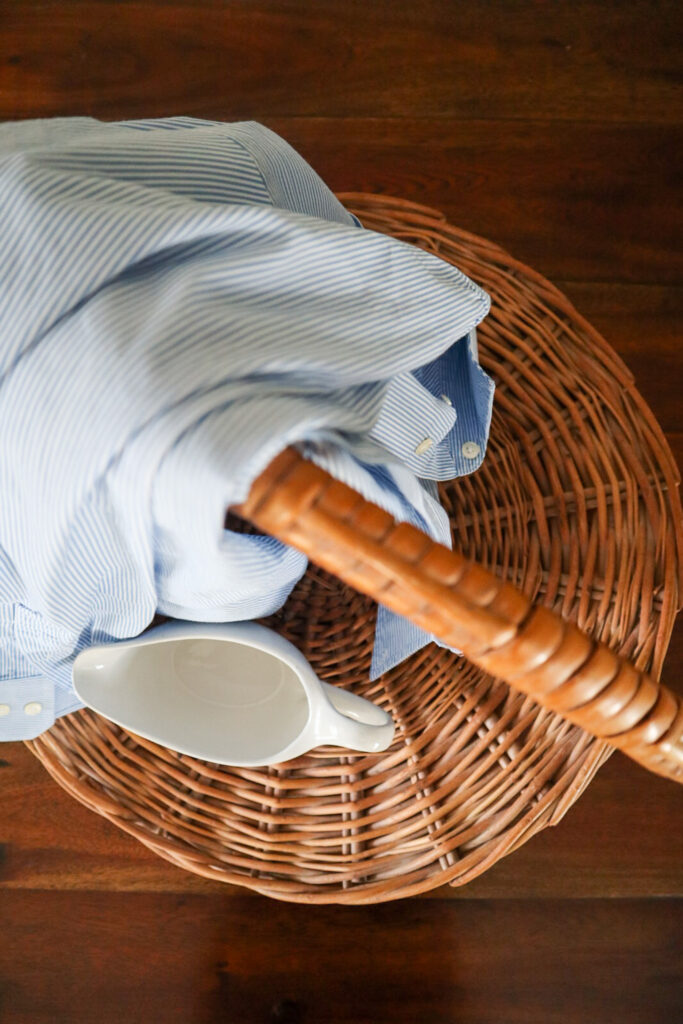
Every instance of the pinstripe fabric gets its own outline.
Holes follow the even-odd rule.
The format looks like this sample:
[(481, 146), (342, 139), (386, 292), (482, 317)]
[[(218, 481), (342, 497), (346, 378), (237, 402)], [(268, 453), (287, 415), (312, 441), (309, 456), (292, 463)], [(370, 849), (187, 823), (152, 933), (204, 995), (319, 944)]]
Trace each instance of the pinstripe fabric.
[[(208, 622), (264, 616), (280, 607), (306, 567), (303, 556), (273, 540), (235, 535), (222, 529), (225, 508), (245, 498), (252, 480), (286, 444), (300, 443), (311, 458), (382, 506), (448, 543), (448, 524), (432, 482), (474, 470), (484, 457), (494, 386), (476, 362), (476, 326), (488, 312), (488, 296), (452, 266), (396, 240), (360, 228), (310, 167), (286, 142), (256, 123), (223, 124), (184, 118), (106, 124), (85, 118), (0, 124), (0, 739), (30, 738), (79, 705), (70, 686), (73, 657), (85, 646), (139, 634), (157, 612)], [(380, 609), (373, 666), (375, 676), (427, 642), (427, 635)]]

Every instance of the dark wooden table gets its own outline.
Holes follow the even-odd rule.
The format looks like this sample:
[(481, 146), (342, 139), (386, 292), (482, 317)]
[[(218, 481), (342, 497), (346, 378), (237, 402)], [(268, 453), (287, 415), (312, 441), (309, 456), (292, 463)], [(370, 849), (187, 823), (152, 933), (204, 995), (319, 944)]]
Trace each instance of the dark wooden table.
[[(676, 331), (681, 273), (679, 199), (675, 176), (680, 147), (681, 3), (578, 1), (565, 4), (495, 0), (390, 1), (138, 0), (5, 0), (0, 8), (0, 119), (89, 114), (106, 120), (179, 114), (226, 120), (260, 120), (290, 140), (334, 189), (391, 193), (441, 207), (456, 224), (494, 240), (553, 280), (623, 356), (681, 459), (681, 356)], [(63, 794), (20, 743), (0, 747), (0, 1020), (5, 1024), (105, 1024), (109, 1022), (371, 1024), (426, 1021), (430, 1024), (573, 1024), (674, 1024), (683, 1014), (680, 945), (683, 836), (681, 791), (615, 755), (557, 829), (546, 831), (464, 890), (439, 890), (424, 898), (364, 908), (306, 907), (282, 904), (190, 876), (165, 863)], [(663, 675), (669, 687), (680, 687), (683, 632), (677, 629)]]

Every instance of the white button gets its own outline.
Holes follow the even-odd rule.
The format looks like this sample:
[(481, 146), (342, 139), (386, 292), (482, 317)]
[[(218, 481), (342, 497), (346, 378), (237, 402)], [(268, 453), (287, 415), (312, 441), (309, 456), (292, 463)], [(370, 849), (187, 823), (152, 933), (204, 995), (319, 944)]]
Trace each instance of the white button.
[(481, 449), (479, 445), (475, 442), (470, 441), (463, 443), (461, 450), (463, 456), (467, 459), (474, 459), (479, 456)]
[(10, 713), (11, 708), (9, 704), (3, 703), (0, 706), (0, 716), (4, 716)]
[(42, 711), (42, 704), (37, 701), (27, 703), (24, 707), (25, 714), (32, 716), (38, 714)]
[(420, 442), (415, 449), (415, 454), (419, 455), (423, 454), (431, 448), (433, 444), (433, 439), (427, 437)]
[(452, 402), (450, 398), (445, 394), (442, 394), (440, 397), (443, 402), (450, 406), (452, 406)]

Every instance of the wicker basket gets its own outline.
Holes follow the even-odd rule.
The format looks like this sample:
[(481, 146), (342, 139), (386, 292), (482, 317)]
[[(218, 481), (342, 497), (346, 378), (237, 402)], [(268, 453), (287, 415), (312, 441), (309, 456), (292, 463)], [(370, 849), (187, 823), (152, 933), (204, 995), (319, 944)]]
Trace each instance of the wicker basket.
[[(676, 468), (661, 431), (618, 357), (550, 283), (491, 243), (454, 228), (436, 211), (385, 196), (345, 195), (340, 198), (369, 227), (418, 244), (460, 267), (492, 295), (492, 311), (478, 330), (481, 362), (498, 383), (489, 452), (478, 473), (442, 486), (442, 498), (451, 516), (456, 555), (370, 505), (289, 450), (258, 481), (239, 515), (304, 550), (315, 562), (281, 611), (266, 622), (301, 648), (322, 678), (352, 689), (392, 711), (397, 727), (394, 745), (382, 754), (355, 755), (324, 747), (279, 768), (237, 769), (201, 762), (136, 737), (87, 709), (70, 715), (28, 746), (65, 790), (164, 857), (189, 871), (295, 902), (367, 903), (414, 895), (445, 883), (463, 885), (567, 812), (612, 749), (600, 735), (661, 774), (681, 774), (681, 701), (656, 685), (678, 605), (681, 577), (681, 516)], [(432, 644), (372, 684), (368, 678), (376, 596), (468, 653), (466, 660)], [(601, 643), (634, 663), (620, 663)]]

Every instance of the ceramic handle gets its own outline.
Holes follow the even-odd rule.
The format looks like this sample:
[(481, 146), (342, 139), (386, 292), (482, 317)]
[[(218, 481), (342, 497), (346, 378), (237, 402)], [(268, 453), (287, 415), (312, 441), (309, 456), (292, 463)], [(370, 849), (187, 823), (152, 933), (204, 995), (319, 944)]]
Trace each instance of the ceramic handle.
[(324, 734), (320, 742), (344, 747), (365, 752), (376, 752), (384, 750), (391, 744), (394, 733), (393, 719), (381, 708), (353, 693), (323, 682), (324, 691), (332, 706), (323, 723)]

